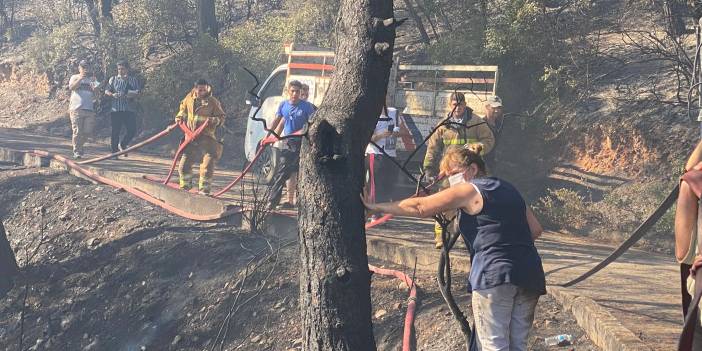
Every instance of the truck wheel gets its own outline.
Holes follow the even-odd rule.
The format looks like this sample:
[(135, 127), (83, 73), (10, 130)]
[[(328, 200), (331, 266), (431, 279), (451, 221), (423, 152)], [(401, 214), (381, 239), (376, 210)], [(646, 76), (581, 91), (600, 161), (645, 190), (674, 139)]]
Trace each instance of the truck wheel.
[(257, 179), (259, 180), (261, 184), (265, 184), (267, 185), (271, 184), (277, 167), (277, 153), (273, 147), (267, 147), (265, 151), (261, 155), (254, 166), (253, 169)]

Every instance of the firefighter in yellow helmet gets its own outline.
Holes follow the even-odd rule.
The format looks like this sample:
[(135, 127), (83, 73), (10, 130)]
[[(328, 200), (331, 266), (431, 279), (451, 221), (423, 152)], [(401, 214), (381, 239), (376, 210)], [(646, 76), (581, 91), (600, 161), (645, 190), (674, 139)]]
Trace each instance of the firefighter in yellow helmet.
[(202, 79), (196, 82), (193, 88), (180, 103), (179, 111), (176, 117), (176, 121), (185, 121), (189, 129), (194, 131), (206, 121), (209, 121), (207, 126), (200, 135), (185, 148), (181, 157), (178, 170), (180, 175), (179, 185), (181, 189), (187, 190), (191, 189), (193, 180), (192, 167), (196, 161), (201, 160), (198, 189), (202, 195), (209, 195), (211, 188), (211, 180), (213, 176), (216, 162), (222, 156), (223, 146), (217, 139), (215, 135), (217, 127), (224, 125), (225, 114), (218, 99), (212, 96), (212, 88), (206, 80)]
[[(439, 164), (445, 153), (452, 148), (463, 147), (474, 144), (482, 144), (483, 155), (488, 154), (493, 148), (495, 144), (495, 138), (492, 131), (488, 125), (482, 118), (474, 114), (472, 110), (467, 107), (465, 95), (460, 92), (455, 92), (451, 94), (449, 101), (451, 113), (441, 122), (446, 121), (455, 122), (455, 124), (445, 124), (438, 128), (427, 142), (427, 149), (423, 165), (424, 172), (428, 180), (434, 180), (438, 175)], [(442, 247), (441, 232), (441, 227), (437, 222), (435, 225), (435, 241), (437, 249)], [(449, 212), (443, 214), (449, 219), (455, 218), (455, 213)]]

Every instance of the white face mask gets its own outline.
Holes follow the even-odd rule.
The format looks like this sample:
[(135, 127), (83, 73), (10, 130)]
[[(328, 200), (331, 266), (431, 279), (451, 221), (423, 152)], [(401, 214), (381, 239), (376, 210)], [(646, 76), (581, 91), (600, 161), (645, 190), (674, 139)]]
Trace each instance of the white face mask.
[(455, 186), (459, 184), (466, 183), (466, 181), (464, 177), (464, 172), (460, 172), (449, 176), (448, 180), (451, 187)]

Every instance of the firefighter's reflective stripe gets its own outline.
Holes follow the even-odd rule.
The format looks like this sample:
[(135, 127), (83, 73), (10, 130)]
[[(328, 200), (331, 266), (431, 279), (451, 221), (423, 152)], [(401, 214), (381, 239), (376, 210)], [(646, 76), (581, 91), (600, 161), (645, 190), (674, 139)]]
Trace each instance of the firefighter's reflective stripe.
[(467, 144), (478, 143), (478, 139), (472, 139), (468, 138), (470, 139), (444, 139), (443, 142), (444, 145), (463, 145)]

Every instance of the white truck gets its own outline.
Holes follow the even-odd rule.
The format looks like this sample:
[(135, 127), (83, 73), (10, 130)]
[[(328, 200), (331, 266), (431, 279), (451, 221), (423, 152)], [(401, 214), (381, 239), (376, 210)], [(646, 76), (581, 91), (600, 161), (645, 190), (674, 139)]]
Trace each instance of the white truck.
[[(397, 144), (398, 160), (402, 162), (420, 145), (436, 125), (450, 112), (449, 101), (450, 95), (455, 91), (463, 92), (466, 96), (467, 103), (477, 114), (482, 114), (484, 102), (488, 96), (496, 94), (499, 75), (498, 66), (450, 65), (410, 65), (398, 64), (396, 60), (391, 73), (388, 89), (388, 98), (390, 106), (401, 112), (404, 122), (401, 126), (400, 137)], [(250, 97), (245, 102), (251, 106), (245, 139), (245, 155), (250, 162), (256, 153), (259, 142), (266, 136), (263, 124), (250, 118), (258, 111), (256, 117), (265, 119), (269, 125), (275, 117), (278, 105), (285, 99), (285, 87), (290, 80), (297, 80), (310, 86), (309, 101), (319, 106), (329, 85), (334, 69), (334, 52), (329, 50), (309, 49), (299, 49), (290, 44), (285, 46), (285, 55), (288, 61), (274, 69), (260, 87), (257, 93), (260, 98)], [(258, 161), (255, 169), (259, 177), (266, 183), (270, 181), (277, 165), (275, 148), (269, 148)], [(423, 159), (424, 150), (419, 150), (411, 161), (412, 168), (417, 170)]]

